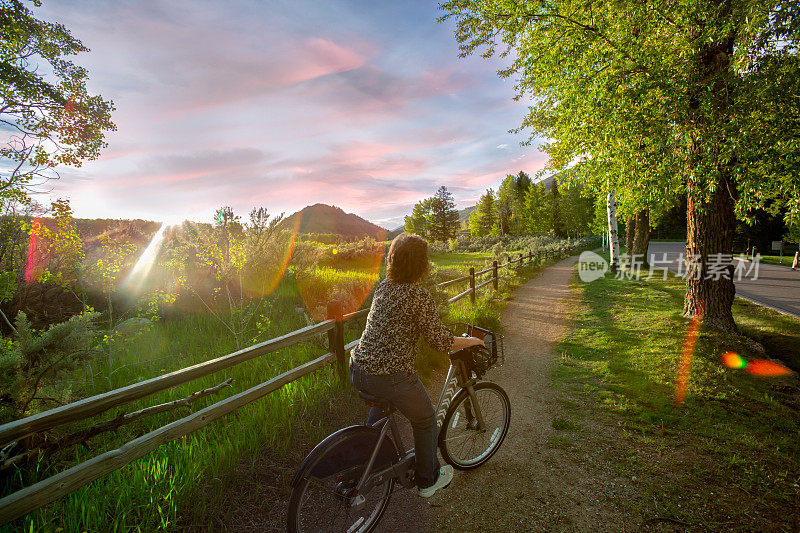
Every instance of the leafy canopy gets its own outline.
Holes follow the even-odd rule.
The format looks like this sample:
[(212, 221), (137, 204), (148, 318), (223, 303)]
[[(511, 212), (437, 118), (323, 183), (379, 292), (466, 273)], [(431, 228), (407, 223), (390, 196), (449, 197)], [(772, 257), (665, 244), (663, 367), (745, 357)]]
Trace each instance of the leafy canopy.
[[(88, 94), (86, 87), (88, 72), (65, 57), (89, 50), (62, 25), (38, 20), (21, 0), (3, 0), (0, 4), (0, 198), (26, 202), (31, 188), (57, 176), (54, 169), (59, 166), (80, 166), (82, 161), (94, 159), (105, 145), (104, 132), (117, 129), (111, 121), (113, 102)], [(39, 6), (40, 0), (33, 0), (32, 5)]]
[(452, 0), (440, 3), (441, 22), (453, 18), (462, 57), (480, 51), (485, 58), (497, 54), (510, 62), (499, 74), (516, 80), (517, 98), (532, 101), (519, 129), (530, 131), (529, 142), (541, 137), (553, 170), (576, 166), (575, 177), (602, 193), (614, 188), (619, 198), (622, 216), (671, 204), (692, 182), (701, 202), (707, 201), (726, 173), (732, 173), (742, 194), (736, 198), (737, 213), (745, 219), (750, 211), (769, 202), (775, 208), (788, 207), (787, 218), (793, 221), (800, 217), (797, 163), (800, 153), (796, 135), (800, 104), (797, 96), (798, 0), (713, 0), (661, 2), (608, 2), (604, 0)]

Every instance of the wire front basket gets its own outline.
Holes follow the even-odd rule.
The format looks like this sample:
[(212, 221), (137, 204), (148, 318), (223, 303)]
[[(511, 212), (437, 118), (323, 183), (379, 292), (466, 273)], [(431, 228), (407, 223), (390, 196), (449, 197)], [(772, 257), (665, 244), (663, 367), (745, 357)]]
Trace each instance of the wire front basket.
[(455, 336), (469, 336), (482, 339), (485, 343), (488, 360), (479, 359), (479, 354), (476, 354), (476, 358), (474, 364), (475, 369), (479, 375), (492, 368), (498, 366), (502, 366), (504, 362), (504, 335), (477, 326), (464, 323), (455, 323), (447, 325)]

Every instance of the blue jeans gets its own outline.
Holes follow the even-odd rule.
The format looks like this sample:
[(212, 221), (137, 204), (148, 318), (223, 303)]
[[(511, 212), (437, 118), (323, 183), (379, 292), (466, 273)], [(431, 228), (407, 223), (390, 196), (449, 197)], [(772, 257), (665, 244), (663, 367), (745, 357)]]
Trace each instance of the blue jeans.
[[(363, 372), (352, 359), (350, 363), (351, 383), (355, 388), (386, 400), (406, 417), (412, 425), (415, 445), (415, 465), (417, 485), (421, 488), (432, 486), (438, 477), (439, 465), (437, 453), (438, 429), (434, 410), (429, 396), (417, 374), (404, 371), (386, 375), (376, 375)], [(370, 411), (367, 424), (372, 424), (387, 415), (380, 406), (373, 406)]]

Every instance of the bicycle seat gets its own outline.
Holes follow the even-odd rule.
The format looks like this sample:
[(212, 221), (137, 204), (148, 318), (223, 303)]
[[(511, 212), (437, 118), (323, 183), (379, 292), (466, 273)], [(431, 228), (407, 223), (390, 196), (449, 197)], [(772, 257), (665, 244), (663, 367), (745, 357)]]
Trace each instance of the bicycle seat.
[(389, 402), (384, 399), (360, 390), (358, 390), (358, 393), (361, 398), (372, 406), (377, 405), (390, 406)]

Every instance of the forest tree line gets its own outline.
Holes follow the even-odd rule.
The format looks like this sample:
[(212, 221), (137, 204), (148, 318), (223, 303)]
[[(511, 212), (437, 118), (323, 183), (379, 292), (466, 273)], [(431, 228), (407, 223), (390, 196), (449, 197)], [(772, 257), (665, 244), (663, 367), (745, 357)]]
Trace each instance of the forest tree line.
[(593, 231), (599, 233), (603, 221), (595, 222), (595, 197), (582, 187), (574, 184), (559, 184), (564, 179), (556, 176), (535, 183), (527, 173), (521, 171), (517, 174), (508, 174), (496, 191), (490, 187), (482, 194), (466, 222), (461, 222), (451, 194), (445, 187), (441, 187), (434, 196), (422, 200), (414, 205), (411, 214), (405, 217), (405, 231), (418, 234), (432, 241), (444, 241), (454, 238), (461, 230), (469, 230), (469, 237), (476, 238), (491, 236), (517, 236), (529, 234), (548, 234), (561, 238), (585, 235)]

